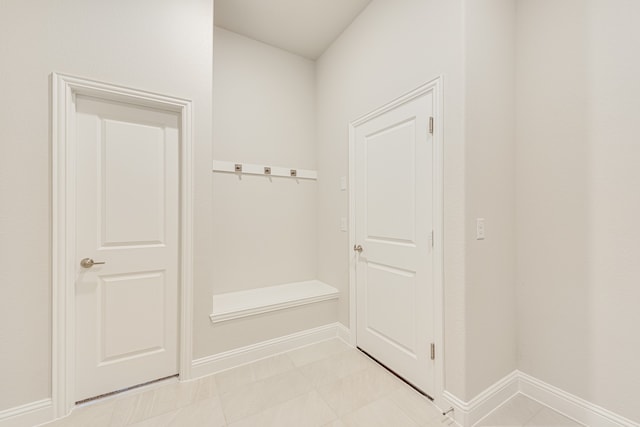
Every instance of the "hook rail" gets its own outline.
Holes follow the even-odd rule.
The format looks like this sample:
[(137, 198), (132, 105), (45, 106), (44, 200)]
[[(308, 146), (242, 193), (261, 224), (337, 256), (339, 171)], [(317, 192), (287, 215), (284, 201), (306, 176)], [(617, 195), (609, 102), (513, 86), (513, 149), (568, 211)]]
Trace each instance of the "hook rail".
[(243, 174), (268, 176), (285, 177), (299, 179), (317, 180), (317, 171), (313, 170), (279, 167), (273, 166), (231, 162), (229, 161), (217, 161), (213, 160), (213, 171), (216, 172)]

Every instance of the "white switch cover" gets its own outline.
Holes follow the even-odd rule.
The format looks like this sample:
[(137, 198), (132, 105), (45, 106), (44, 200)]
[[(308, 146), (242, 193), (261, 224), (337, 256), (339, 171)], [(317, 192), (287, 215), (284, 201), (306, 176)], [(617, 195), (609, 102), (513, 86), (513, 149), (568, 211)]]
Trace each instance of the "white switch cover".
[(345, 232), (348, 230), (347, 219), (348, 218), (342, 217), (340, 220), (340, 230), (344, 232)]
[(342, 176), (341, 178), (340, 176), (340, 190), (342, 191), (346, 191), (347, 189), (347, 180), (346, 176)]
[(484, 240), (485, 238), (485, 219), (483, 218), (477, 218), (476, 223), (476, 239), (479, 240)]

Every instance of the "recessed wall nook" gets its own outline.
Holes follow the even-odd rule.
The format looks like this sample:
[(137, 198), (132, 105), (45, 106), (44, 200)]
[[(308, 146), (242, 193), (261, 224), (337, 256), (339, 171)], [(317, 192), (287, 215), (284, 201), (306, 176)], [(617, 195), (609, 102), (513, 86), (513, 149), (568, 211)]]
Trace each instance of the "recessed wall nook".
[[(214, 28), (214, 122), (213, 147), (213, 232), (218, 238), (214, 239), (213, 278), (213, 296), (210, 316), (215, 340), (215, 352), (228, 351), (241, 346), (276, 338), (285, 330), (288, 334), (334, 322), (340, 293), (336, 288), (320, 281), (317, 274), (318, 185), (317, 160), (315, 61), (219, 27)], [(276, 328), (263, 327), (265, 322), (288, 323)], [(259, 334), (247, 339), (245, 330)], [(233, 339), (226, 339), (227, 334), (233, 334)]]

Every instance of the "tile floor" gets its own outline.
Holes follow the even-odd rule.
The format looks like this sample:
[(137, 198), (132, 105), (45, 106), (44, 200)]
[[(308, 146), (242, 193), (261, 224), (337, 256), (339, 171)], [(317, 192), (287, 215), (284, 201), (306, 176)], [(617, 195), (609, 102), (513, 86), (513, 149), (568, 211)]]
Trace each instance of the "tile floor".
[[(193, 381), (180, 383), (174, 380), (99, 400), (76, 408), (69, 417), (45, 425), (49, 427), (115, 427), (128, 426), (145, 427), (190, 426), (227, 427), (324, 427), (364, 426), (369, 427), (433, 427), (454, 426), (429, 401), (365, 356), (336, 338)], [(489, 416), (481, 426), (547, 426), (578, 426), (553, 411), (527, 399), (517, 397)]]
[(492, 427), (515, 426), (538, 427), (580, 427), (582, 425), (537, 402), (522, 395), (516, 395), (478, 423), (475, 427)]

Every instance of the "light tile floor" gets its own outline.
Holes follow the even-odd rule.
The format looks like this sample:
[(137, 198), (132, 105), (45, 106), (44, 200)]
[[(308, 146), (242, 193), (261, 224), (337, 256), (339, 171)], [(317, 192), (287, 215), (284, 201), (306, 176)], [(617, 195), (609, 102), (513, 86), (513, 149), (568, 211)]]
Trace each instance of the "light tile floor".
[[(106, 398), (78, 407), (67, 417), (45, 425), (49, 427), (166, 427), (170, 426), (187, 427), (272, 427), (360, 427), (434, 427), (453, 426), (452, 421), (442, 415), (432, 403), (364, 355), (337, 339), (333, 339), (302, 348), (190, 382), (169, 381)], [(488, 417), (484, 426), (528, 425), (533, 426), (577, 426), (577, 424), (558, 424), (558, 414), (544, 407), (529, 406), (519, 398), (515, 403), (509, 402)], [(525, 416), (516, 415), (524, 408), (528, 411)]]
[(504, 427), (508, 426), (547, 427), (580, 427), (582, 425), (537, 402), (522, 395), (516, 395), (482, 420), (475, 426), (480, 427)]

